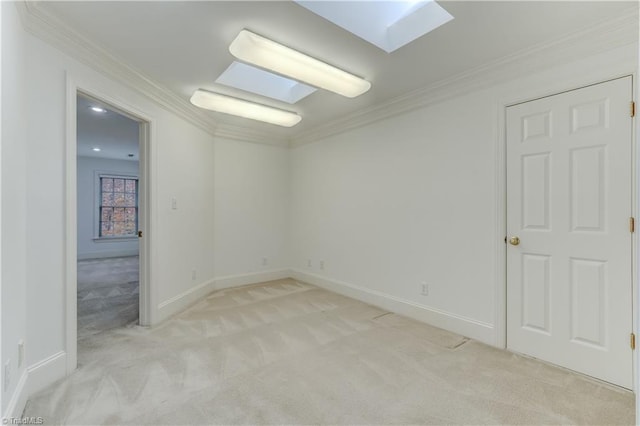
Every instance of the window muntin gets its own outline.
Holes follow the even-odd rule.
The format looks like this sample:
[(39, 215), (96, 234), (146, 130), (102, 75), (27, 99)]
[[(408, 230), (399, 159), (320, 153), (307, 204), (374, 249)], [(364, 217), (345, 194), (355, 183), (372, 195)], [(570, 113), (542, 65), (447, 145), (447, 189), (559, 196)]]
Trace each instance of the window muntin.
[(127, 237), (134, 237), (138, 229), (138, 178), (123, 176), (100, 176), (99, 222), (99, 238)]

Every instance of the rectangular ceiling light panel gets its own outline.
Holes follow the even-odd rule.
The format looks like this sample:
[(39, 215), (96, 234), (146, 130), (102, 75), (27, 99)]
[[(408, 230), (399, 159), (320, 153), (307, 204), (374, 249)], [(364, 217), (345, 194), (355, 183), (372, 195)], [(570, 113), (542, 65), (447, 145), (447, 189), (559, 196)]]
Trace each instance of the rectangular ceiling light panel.
[(363, 79), (302, 53), (246, 30), (242, 30), (230, 45), (229, 50), (234, 56), (240, 60), (314, 86), (337, 93), (350, 98), (361, 95), (370, 89), (371, 83)]
[(269, 123), (285, 127), (290, 127), (294, 126), (300, 122), (302, 117), (296, 113), (275, 108), (212, 92), (200, 89), (195, 91), (190, 100), (192, 104), (201, 108)]
[(293, 104), (305, 97), (316, 91), (316, 89), (307, 85), (298, 82), (243, 63), (234, 61), (215, 81), (221, 84)]
[(301, 6), (350, 32), (383, 50), (390, 53), (424, 35), (453, 19), (450, 14), (433, 0), (395, 1), (318, 1), (294, 0)]

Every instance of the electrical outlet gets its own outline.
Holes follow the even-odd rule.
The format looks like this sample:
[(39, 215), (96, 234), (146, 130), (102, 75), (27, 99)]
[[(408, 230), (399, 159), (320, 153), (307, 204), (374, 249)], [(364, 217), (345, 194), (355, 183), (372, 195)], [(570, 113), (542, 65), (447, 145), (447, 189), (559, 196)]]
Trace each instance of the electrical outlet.
[(267, 266), (268, 264), (268, 258), (266, 257), (262, 257), (262, 266)]
[(307, 267), (310, 267), (308, 268), (312, 267), (312, 262), (309, 258), (307, 261)]
[(325, 264), (324, 260), (320, 260), (319, 263), (319, 268), (322, 270), (324, 270), (325, 266)]
[(25, 351), (24, 342), (25, 341), (21, 340), (18, 343), (18, 368), (22, 367), (23, 364), (25, 359)]
[(196, 270), (194, 269), (193, 268), (191, 276), (192, 280), (196, 280), (197, 274), (196, 275)]
[(5, 363), (4, 370), (4, 377), (3, 388), (5, 392), (9, 389), (11, 381), (11, 360), (9, 360)]
[(171, 197), (171, 207), (173, 210), (177, 210), (178, 206), (177, 208), (177, 200), (174, 196), (172, 199)]
[(429, 286), (425, 281), (421, 282), (421, 288), (420, 286), (421, 291), (421, 295), (426, 296), (430, 295), (429, 294)]

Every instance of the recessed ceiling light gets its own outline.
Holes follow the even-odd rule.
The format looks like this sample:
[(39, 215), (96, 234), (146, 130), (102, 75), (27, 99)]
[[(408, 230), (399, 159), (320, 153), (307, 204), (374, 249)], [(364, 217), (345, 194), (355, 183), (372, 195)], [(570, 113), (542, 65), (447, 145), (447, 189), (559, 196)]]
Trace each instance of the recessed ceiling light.
[(246, 30), (242, 30), (231, 44), (229, 50), (238, 59), (305, 83), (337, 93), (350, 98), (358, 96), (369, 90), (371, 86), (370, 82), (302, 53)]
[(95, 106), (91, 106), (90, 109), (95, 112), (102, 113), (106, 112), (106, 109), (99, 107)]
[(285, 127), (292, 127), (301, 121), (302, 117), (296, 113), (275, 108), (220, 94), (199, 89), (195, 91), (190, 100), (193, 105), (206, 109), (251, 119), (265, 122)]
[(93, 151), (98, 152), (102, 151), (101, 150), (100, 148), (96, 147), (95, 148), (94, 146)]

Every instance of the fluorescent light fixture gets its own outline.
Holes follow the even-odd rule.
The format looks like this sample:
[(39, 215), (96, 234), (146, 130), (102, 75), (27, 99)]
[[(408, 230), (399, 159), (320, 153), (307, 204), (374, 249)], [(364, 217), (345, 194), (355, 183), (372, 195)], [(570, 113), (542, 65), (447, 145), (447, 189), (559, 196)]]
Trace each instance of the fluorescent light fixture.
[(95, 112), (102, 113), (106, 112), (106, 109), (104, 109), (100, 107), (93, 106), (92, 108), (91, 106), (91, 110)]
[(311, 94), (318, 89), (301, 83), (241, 62), (234, 61), (215, 81), (217, 83), (258, 94), (292, 104)]
[(235, 57), (243, 61), (311, 85), (331, 91), (350, 98), (358, 96), (368, 91), (371, 86), (370, 82), (316, 59), (246, 30), (242, 30), (231, 44), (229, 50)]
[(101, 150), (100, 148), (96, 147), (95, 148), (94, 146), (93, 151), (98, 152), (102, 151)]
[(301, 121), (302, 117), (296, 113), (275, 108), (220, 94), (201, 89), (195, 91), (190, 100), (193, 105), (206, 109), (269, 123), (285, 127), (292, 127)]

